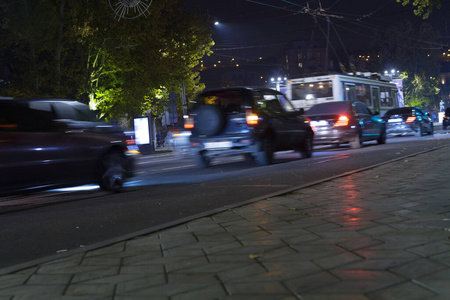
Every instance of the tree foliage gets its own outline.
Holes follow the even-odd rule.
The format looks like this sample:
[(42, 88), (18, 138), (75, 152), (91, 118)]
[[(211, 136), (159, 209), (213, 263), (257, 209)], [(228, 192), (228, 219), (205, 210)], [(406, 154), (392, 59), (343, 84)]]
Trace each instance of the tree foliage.
[(139, 116), (148, 111), (160, 115), (167, 105), (169, 92), (179, 92), (184, 81), (188, 96), (204, 88), (199, 82), (199, 76), (193, 70), (203, 56), (210, 53), (212, 43), (210, 23), (207, 16), (183, 11), (182, 0), (153, 1), (149, 9), (150, 15), (133, 19), (116, 20), (107, 0), (92, 1), (86, 0), (69, 1), (65, 0), (27, 0), (15, 1), (11, 0), (6, 3), (2, 20), (2, 28), (7, 38), (0, 40), (0, 52), (6, 57), (12, 71), (6, 83), (0, 86), (0, 94), (11, 96), (46, 96), (78, 99), (101, 111), (106, 117), (113, 118)]
[(439, 9), (441, 8), (441, 0), (395, 0), (405, 6), (412, 2), (412, 4), (416, 7), (414, 11), (415, 15), (420, 16), (424, 19), (428, 18), (432, 12), (434, 7), (435, 7)]
[(434, 96), (438, 94), (440, 90), (438, 86), (439, 86), (439, 81), (435, 78), (427, 78), (424, 73), (414, 74), (411, 79), (406, 72), (401, 74), (405, 88), (404, 91), (405, 101), (405, 105), (410, 106), (427, 107), (433, 104)]
[(440, 69), (439, 61), (435, 58), (441, 54), (440, 48), (436, 47), (439, 43), (440, 33), (428, 23), (423, 23), (415, 25), (409, 21), (405, 21), (389, 28), (381, 35), (377, 37), (375, 43), (379, 50), (378, 68), (382, 70), (389, 70), (393, 69), (401, 70), (405, 95), (404, 96), (406, 105), (423, 106), (434, 104), (435, 100), (435, 95), (439, 92), (437, 79)]

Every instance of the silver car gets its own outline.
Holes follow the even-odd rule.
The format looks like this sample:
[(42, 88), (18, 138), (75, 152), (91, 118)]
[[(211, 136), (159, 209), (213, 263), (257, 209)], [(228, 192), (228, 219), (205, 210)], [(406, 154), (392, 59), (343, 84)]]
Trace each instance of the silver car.
[(401, 108), (397, 108), (387, 111), (383, 118), (386, 122), (386, 128), (388, 136), (401, 135), (409, 135), (422, 136), (426, 133), (433, 136), (434, 130), (433, 121), (429, 114), (425, 113), (424, 111), (417, 107), (403, 107)]

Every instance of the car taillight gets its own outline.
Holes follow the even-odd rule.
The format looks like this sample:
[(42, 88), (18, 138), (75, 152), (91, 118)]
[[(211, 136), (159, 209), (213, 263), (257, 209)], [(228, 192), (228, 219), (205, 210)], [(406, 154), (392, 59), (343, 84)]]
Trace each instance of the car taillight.
[(259, 119), (258, 115), (254, 113), (250, 110), (247, 110), (246, 113), (246, 119), (247, 125), (252, 126), (256, 126), (258, 123)]
[(416, 119), (416, 117), (414, 116), (409, 116), (406, 120), (405, 122), (408, 123), (413, 123)]
[(349, 118), (347, 116), (343, 115), (342, 114), (334, 125), (335, 127), (342, 126), (347, 126), (349, 122)]
[(188, 116), (184, 116), (184, 127), (185, 129), (189, 129), (190, 130), (194, 128), (194, 120), (193, 116), (189, 115)]

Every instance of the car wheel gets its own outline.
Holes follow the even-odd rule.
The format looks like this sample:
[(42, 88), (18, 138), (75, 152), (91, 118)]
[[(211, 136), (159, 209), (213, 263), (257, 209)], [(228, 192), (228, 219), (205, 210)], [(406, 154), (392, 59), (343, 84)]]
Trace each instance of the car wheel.
[(446, 130), (447, 129), (447, 125), (443, 124), (443, 129)]
[(196, 165), (200, 168), (206, 168), (210, 165), (211, 159), (211, 158), (207, 156), (202, 152), (200, 152), (194, 156), (194, 158)]
[(219, 106), (207, 104), (201, 106), (196, 110), (195, 125), (194, 129), (197, 133), (201, 135), (212, 136), (217, 134), (221, 132), (224, 127), (225, 121), (225, 117)]
[(385, 144), (386, 142), (386, 130), (387, 129), (383, 128), (381, 133), (380, 134), (378, 140), (377, 138), (377, 143), (380, 144)]
[(313, 148), (313, 139), (311, 135), (308, 135), (305, 139), (300, 148), (300, 151), (302, 158), (309, 158), (312, 156)]
[(257, 147), (257, 151), (255, 155), (254, 155), (256, 163), (259, 165), (268, 165), (272, 163), (273, 161), (274, 150), (272, 141), (268, 138), (264, 138), (262, 141), (258, 142)]
[(354, 137), (352, 141), (350, 141), (350, 148), (354, 149), (358, 149), (362, 147), (362, 142), (363, 144), (362, 137), (362, 136), (360, 132), (354, 136)]
[(435, 125), (431, 124), (430, 125), (429, 135), (433, 135), (434, 133), (434, 126)]
[(99, 184), (102, 189), (108, 191), (119, 191), (122, 187), (124, 182), (125, 174), (125, 170), (123, 166), (124, 160), (122, 153), (118, 151), (112, 151), (106, 155), (102, 160), (101, 165), (101, 176)]

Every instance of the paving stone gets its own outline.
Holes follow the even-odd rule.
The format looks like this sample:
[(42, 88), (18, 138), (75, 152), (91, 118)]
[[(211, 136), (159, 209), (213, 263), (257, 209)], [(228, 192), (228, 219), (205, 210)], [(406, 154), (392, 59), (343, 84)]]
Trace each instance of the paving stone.
[(281, 283), (277, 282), (265, 282), (261, 283), (255, 282), (250, 283), (242, 282), (233, 282), (225, 284), (225, 288), (230, 295), (241, 294), (260, 295), (275, 294), (290, 293)]
[(316, 294), (308, 294), (302, 295), (302, 299), (307, 300), (367, 300), (371, 299), (362, 294), (347, 294), (347, 293), (335, 295), (331, 294), (326, 294), (326, 295), (318, 293)]
[(450, 244), (448, 239), (444, 239), (446, 240), (442, 240), (425, 244), (417, 247), (409, 248), (408, 247), (408, 251), (415, 253), (424, 257), (428, 257), (434, 255), (447, 252), (450, 251)]
[(298, 295), (306, 294), (308, 291), (325, 287), (340, 282), (339, 278), (327, 272), (321, 272), (317, 273), (311, 274), (293, 279), (288, 280), (283, 283)]
[(120, 265), (121, 261), (121, 257), (110, 257), (97, 256), (93, 257), (88, 257), (84, 258), (81, 264), (83, 266), (115, 266)]
[[(29, 279), (29, 275), (25, 274), (6, 274), (8, 275), (4, 275), (0, 276), (0, 288), (1, 286), (0, 293), (2, 288), (13, 286), (19, 286), (23, 284)], [(0, 294), (1, 296), (1, 292)]]
[(391, 286), (381, 290), (368, 294), (368, 297), (372, 299), (383, 300), (396, 300), (401, 299), (416, 300), (420, 300), (435, 296), (436, 294), (431, 291), (426, 289), (419, 285), (410, 282), (406, 282), (398, 285)]
[(186, 273), (179, 273), (171, 272), (167, 274), (167, 278), (168, 284), (177, 284), (181, 283), (192, 284), (205, 284), (209, 285), (220, 284), (220, 282), (217, 278), (214, 273), (196, 273), (192, 272)]
[[(26, 283), (26, 284), (33, 285), (59, 285), (68, 284), (71, 280), (73, 275), (69, 274), (45, 275), (35, 274), (37, 275), (32, 275)], [(1, 283), (0, 284), (1, 286), (5, 286)]]
[(66, 288), (66, 285), (23, 285), (19, 286), (3, 288), (0, 291), (0, 297), (7, 297), (22, 298), (27, 297), (30, 299), (41, 297), (41, 299), (46, 299), (41, 296), (47, 297), (47, 299), (51, 299), (51, 298), (55, 299), (62, 296)]
[(73, 284), (69, 286), (65, 293), (65, 295), (70, 296), (88, 296), (93, 298), (100, 297), (112, 297), (114, 293), (114, 285), (108, 284), (102, 284), (96, 283), (98, 284)]
[(450, 271), (446, 266), (433, 261), (428, 259), (419, 259), (407, 263), (403, 265), (392, 268), (389, 270), (404, 277), (412, 279), (434, 272), (446, 269)]
[[(98, 249), (92, 250), (88, 252), (84, 255), (86, 257), (103, 255), (108, 254), (115, 254), (119, 252), (123, 252), (126, 242), (122, 242), (107, 246), (108, 247), (103, 247)], [(130, 241), (127, 242), (130, 243)]]
[(371, 237), (351, 237), (353, 238), (340, 239), (336, 241), (336, 245), (351, 251), (354, 250), (375, 246), (382, 244), (383, 242), (377, 239), (375, 239)]
[(347, 252), (332, 256), (330, 256), (314, 260), (315, 263), (324, 269), (330, 269), (334, 268), (354, 262), (360, 261), (364, 260), (361, 257), (351, 253)]
[[(387, 270), (394, 267), (404, 265), (404, 264), (415, 260), (415, 258), (390, 258), (388, 257), (383, 259), (377, 258), (379, 259), (364, 259), (364, 260), (342, 266), (342, 269), (363, 270)], [(338, 269), (341, 267), (337, 267)]]
[(184, 270), (192, 268), (201, 265), (206, 265), (209, 263), (206, 257), (177, 257), (176, 259), (168, 260), (165, 264), (166, 270), (167, 272), (171, 272), (179, 270)]
[(213, 285), (209, 285), (208, 287), (202, 288), (187, 292), (175, 295), (170, 298), (172, 300), (188, 300), (211, 299), (222, 299), (227, 296), (227, 295), (221, 284), (217, 284)]
[(434, 255), (433, 255), (429, 258), (431, 259), (447, 266), (450, 267), (450, 251), (448, 251), (446, 252)]
[(150, 276), (145, 276), (144, 274), (139, 278), (119, 283), (116, 286), (116, 295), (122, 295), (128, 293), (131, 295), (135, 291), (141, 290), (150, 287), (158, 287), (167, 283), (165, 274), (157, 274)]
[[(101, 278), (108, 276), (115, 275), (119, 273), (120, 265), (115, 265), (117, 266), (101, 267), (92, 267), (92, 269), (88, 270), (87, 269), (83, 270), (79, 269), (78, 272), (74, 272), (71, 274), (74, 274), (72, 281), (74, 283), (80, 283), (85, 281), (89, 281)], [(66, 274), (70, 274), (70, 270), (66, 270)]]
[(241, 264), (240, 266), (235, 268), (223, 271), (217, 273), (218, 278), (224, 283), (228, 282), (239, 281), (243, 278), (250, 276), (254, 276), (265, 273), (266, 271), (260, 264), (253, 260), (250, 260), (249, 262)]

